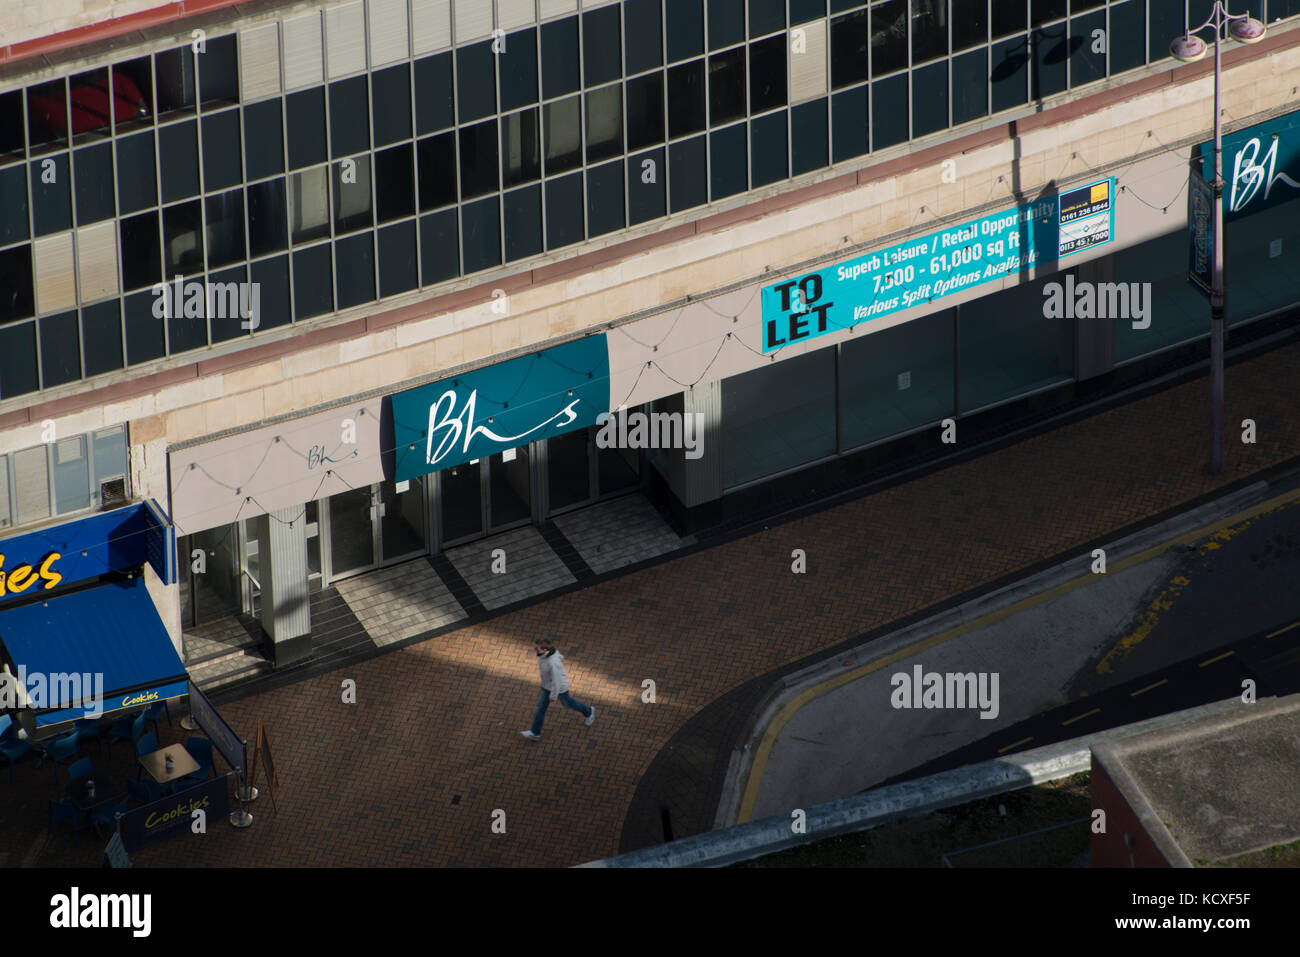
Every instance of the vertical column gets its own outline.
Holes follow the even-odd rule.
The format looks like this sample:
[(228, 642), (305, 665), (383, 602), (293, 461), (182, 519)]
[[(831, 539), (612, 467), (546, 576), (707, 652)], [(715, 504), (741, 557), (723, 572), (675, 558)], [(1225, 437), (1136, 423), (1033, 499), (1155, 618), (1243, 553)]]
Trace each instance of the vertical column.
[[(1075, 379), (1081, 382), (1112, 370), (1114, 363), (1114, 335), (1115, 323), (1113, 319), (1075, 318)], [(1077, 270), (1077, 283), (1089, 282), (1098, 290), (1101, 283), (1109, 283), (1113, 278), (1113, 255), (1109, 255), (1081, 264)]]
[[(682, 504), (689, 508), (720, 499), (723, 491), (721, 433), (721, 380), (714, 380), (663, 400), (667, 412), (682, 419), (683, 447), (665, 450), (667, 461), (667, 479), (669, 487)], [(685, 438), (689, 433), (695, 448), (686, 448)]]
[(276, 666), (283, 665), (304, 658), (310, 651), (310, 614), (305, 519), (302, 506), (279, 510), (257, 518), (254, 523), (259, 555), (261, 595), (261, 620), (263, 628), (272, 641)]

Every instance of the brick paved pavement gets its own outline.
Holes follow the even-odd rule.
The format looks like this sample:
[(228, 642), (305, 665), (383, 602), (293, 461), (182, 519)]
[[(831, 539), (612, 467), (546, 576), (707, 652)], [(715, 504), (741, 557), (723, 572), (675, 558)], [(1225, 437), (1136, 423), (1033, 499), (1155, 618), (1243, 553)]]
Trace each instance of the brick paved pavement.
[[(691, 780), (692, 769), (713, 768), (733, 742), (717, 731), (737, 727), (750, 706), (743, 691), (762, 688), (774, 673), (867, 632), (1097, 539), (1300, 454), (1300, 398), (1293, 381), (1300, 345), (1292, 345), (1228, 368), (1226, 421), (1256, 420), (1260, 442), (1244, 448), (1230, 430), (1226, 474), (1216, 479), (1203, 472), (1208, 389), (1205, 377), (852, 502), (523, 608), (300, 683), (220, 706), (235, 728), (251, 735), (258, 716), (266, 720), (282, 782), (277, 816), (264, 798), (253, 806), (257, 822), (244, 832), (220, 824), (205, 838), (178, 840), (139, 854), (140, 865), (567, 865), (617, 853), (624, 832), (650, 833), (644, 819), (661, 795), (689, 808), (680, 837), (712, 818), (710, 780)], [(19, 766), (17, 791), (25, 798), (0, 809), (0, 865), (94, 860), (93, 851), (74, 856), (66, 832), (44, 845), (44, 791), (52, 789), (48, 771)], [(536, 692), (536, 665), (528, 646), (537, 634), (555, 637), (566, 655), (575, 695), (599, 709), (592, 729), (574, 712), (552, 708), (541, 743), (523, 741)], [(358, 705), (340, 704), (340, 681), (357, 680)], [(808, 574), (789, 572), (793, 548), (807, 550)], [(641, 704), (641, 682), (656, 681), (657, 704)], [(505, 810), (507, 834), (491, 832), (494, 809)], [(164, 725), (164, 743), (183, 734)]]

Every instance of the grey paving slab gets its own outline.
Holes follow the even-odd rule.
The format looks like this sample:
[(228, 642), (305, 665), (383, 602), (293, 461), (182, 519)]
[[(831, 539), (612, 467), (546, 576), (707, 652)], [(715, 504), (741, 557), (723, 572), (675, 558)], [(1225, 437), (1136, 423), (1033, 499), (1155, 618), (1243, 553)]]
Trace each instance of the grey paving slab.
[(681, 538), (667, 524), (649, 501), (639, 494), (625, 496), (554, 518), (556, 525), (595, 573), (600, 574), (681, 548), (693, 542), (693, 537)]
[(337, 590), (377, 646), (384, 646), (466, 618), (466, 612), (426, 561), (413, 561), (337, 583)]
[[(446, 555), (484, 606), (492, 610), (563, 587), (577, 580), (550, 547), (537, 529), (531, 526), (514, 530), (447, 551)], [(493, 572), (493, 552), (499, 548), (504, 554), (504, 572)]]

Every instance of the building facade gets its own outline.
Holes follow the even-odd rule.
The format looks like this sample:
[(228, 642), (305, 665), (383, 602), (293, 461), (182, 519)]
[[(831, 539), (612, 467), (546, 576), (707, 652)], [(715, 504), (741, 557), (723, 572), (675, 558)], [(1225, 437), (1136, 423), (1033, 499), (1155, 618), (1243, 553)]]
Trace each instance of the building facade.
[[(1208, 174), (1212, 74), (1169, 58), (1168, 42), (1207, 14), (1200, 0), (598, 0), (350, 0), (238, 6), (217, 2), (195, 17), (161, 6), (81, 32), (16, 35), (0, 70), (0, 536), (51, 526), (115, 504), (154, 499), (174, 524), (177, 583), (141, 568), (169, 634), (236, 612), (255, 614), (287, 659), (308, 640), (310, 593), (349, 576), (470, 542), (640, 489), (703, 522), (745, 490), (1009, 404), (1110, 376), (1208, 336), (1208, 303), (1187, 280), (1190, 173)], [(1300, 304), (1300, 0), (1241, 3), (1269, 25), (1266, 40), (1228, 53), (1223, 74), (1228, 321), (1236, 329)], [(698, 432), (694, 452), (684, 436), (633, 438), (637, 412)], [(601, 440), (611, 412), (619, 442)]]

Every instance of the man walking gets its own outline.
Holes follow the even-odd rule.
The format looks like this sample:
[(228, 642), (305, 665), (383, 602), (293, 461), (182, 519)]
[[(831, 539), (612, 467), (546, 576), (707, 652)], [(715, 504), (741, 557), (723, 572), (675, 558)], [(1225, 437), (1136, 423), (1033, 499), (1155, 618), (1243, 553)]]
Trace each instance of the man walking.
[(538, 657), (541, 686), (531, 729), (519, 733), (527, 739), (534, 740), (539, 738), (549, 702), (558, 698), (564, 706), (584, 714), (586, 718), (586, 725), (590, 726), (594, 720), (594, 707), (581, 703), (569, 695), (569, 681), (563, 663), (563, 657), (550, 641), (537, 641), (534, 646)]

